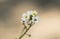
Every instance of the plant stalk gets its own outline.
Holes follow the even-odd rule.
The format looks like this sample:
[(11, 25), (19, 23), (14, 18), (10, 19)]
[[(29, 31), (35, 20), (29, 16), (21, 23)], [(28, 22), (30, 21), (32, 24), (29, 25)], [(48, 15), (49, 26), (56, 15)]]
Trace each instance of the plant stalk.
[(29, 25), (28, 29), (26, 29), (26, 30), (19, 38), (19, 39), (23, 39), (22, 38), (28, 31), (30, 29), (32, 25), (30, 23), (30, 27)]

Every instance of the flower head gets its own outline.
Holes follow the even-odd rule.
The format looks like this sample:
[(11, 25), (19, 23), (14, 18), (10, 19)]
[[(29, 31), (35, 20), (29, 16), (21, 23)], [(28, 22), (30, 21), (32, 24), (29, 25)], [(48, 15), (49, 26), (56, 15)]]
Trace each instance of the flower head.
[(32, 22), (35, 23), (36, 23), (40, 20), (38, 16), (34, 17), (32, 17)]
[(21, 19), (23, 20), (21, 21), (26, 23), (29, 19), (29, 16), (28, 15), (24, 13), (25, 14), (23, 14)]
[(32, 13), (32, 16), (36, 16), (37, 15), (37, 11), (34, 10)]
[(37, 11), (33, 10), (35, 11), (32, 10), (31, 11), (27, 11), (26, 15), (25, 12), (22, 17), (22, 22), (29, 24), (31, 24), (31, 21), (33, 23), (37, 23), (39, 21), (39, 17), (37, 15)]

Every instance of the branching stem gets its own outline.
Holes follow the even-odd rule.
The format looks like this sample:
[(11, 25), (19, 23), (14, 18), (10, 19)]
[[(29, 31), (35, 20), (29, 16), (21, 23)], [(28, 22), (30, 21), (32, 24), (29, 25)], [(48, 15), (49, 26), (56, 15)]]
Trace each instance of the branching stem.
[(22, 38), (28, 31), (31, 27), (32, 25), (30, 23), (30, 25), (26, 31), (18, 38), (21, 39), (22, 39)]

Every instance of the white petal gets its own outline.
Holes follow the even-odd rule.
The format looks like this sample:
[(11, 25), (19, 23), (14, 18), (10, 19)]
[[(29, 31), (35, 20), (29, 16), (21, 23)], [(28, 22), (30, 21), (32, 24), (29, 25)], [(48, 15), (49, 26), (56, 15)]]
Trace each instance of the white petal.
[(23, 18), (21, 18), (22, 21), (27, 21)]
[(32, 12), (34, 11), (30, 10), (32, 11), (27, 11), (27, 15), (30, 15), (28, 16), (32, 15)]
[(23, 17), (27, 16), (26, 15), (25, 12), (22, 16)]

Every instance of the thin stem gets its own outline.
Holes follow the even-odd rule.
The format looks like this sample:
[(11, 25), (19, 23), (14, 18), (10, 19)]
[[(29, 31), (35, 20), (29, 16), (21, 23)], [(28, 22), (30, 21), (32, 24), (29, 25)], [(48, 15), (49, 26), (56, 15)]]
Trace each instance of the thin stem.
[(27, 25), (26, 27), (25, 23), (23, 23), (24, 27), (22, 31), (22, 32), (26, 29), (27, 31)]
[(32, 25), (30, 23), (30, 25), (26, 31), (18, 38), (21, 39), (22, 39), (22, 38), (28, 31), (31, 27)]

